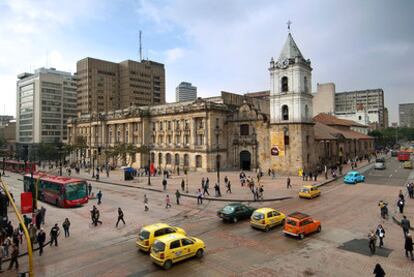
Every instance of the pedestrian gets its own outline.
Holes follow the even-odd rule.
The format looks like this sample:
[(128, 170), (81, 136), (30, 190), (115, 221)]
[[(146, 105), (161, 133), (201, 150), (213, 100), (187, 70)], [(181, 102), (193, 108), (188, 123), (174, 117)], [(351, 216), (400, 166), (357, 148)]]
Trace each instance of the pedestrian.
[(102, 197), (102, 193), (100, 189), (99, 191), (96, 196), (97, 196), (98, 202), (97, 204), (99, 205), (103, 202), (101, 202)]
[(167, 194), (165, 199), (166, 205), (165, 207), (166, 209), (171, 208), (170, 199), (168, 194)]
[(317, 179), (317, 176), (318, 174), (316, 170), (313, 175), (314, 176), (314, 180), (316, 183)]
[[(203, 196), (206, 194), (210, 196), (208, 189), (209, 189), (209, 179), (207, 178), (204, 184), (203, 189)], [(202, 183), (203, 185), (203, 180)]]
[(401, 189), (399, 192), (398, 198), (399, 196), (399, 200), (400, 199), (404, 201), (405, 199), (404, 195)]
[(116, 223), (116, 227), (118, 227), (119, 222), (122, 221), (124, 225), (126, 224), (124, 220), (124, 214), (121, 208), (119, 206), (118, 211), (118, 218)]
[(225, 175), (224, 182), (226, 186), (229, 181), (228, 177), (226, 176)]
[(95, 224), (96, 227), (98, 223), (102, 225), (102, 221), (99, 220), (100, 216), (100, 212), (96, 207), (95, 209), (94, 216), (95, 216), (94, 220)]
[(58, 247), (58, 241), (57, 239), (60, 233), (60, 230), (57, 223), (51, 228), (50, 235), (51, 239), (50, 246), (52, 246), (54, 241), (56, 247), (57, 245)]
[(91, 183), (88, 183), (88, 195), (90, 198), (92, 191), (92, 187)]
[(64, 222), (63, 222), (62, 226), (64, 230), (65, 237), (69, 237), (70, 236), (69, 227), (70, 229), (70, 224), (71, 224), (68, 218), (65, 218)]
[(376, 248), (376, 242), (377, 238), (373, 230), (371, 230), (371, 231), (368, 235), (369, 244), (369, 248), (372, 255), (375, 254)]
[(179, 177), (180, 173), (180, 169), (181, 168), (177, 167), (177, 174)]
[(400, 198), (397, 203), (398, 209), (399, 207), (399, 211), (402, 215), (403, 214), (404, 206), (405, 205), (404, 200)]
[(414, 188), (412, 183), (408, 183), (407, 185), (407, 189), (409, 196), (410, 199), (414, 198)]
[(221, 194), (221, 190), (220, 185), (221, 184), (217, 183), (217, 192), (219, 197), (223, 196)]
[(90, 211), (91, 216), (92, 224), (96, 226), (95, 221), (95, 216), (96, 208), (94, 204), (93, 207)]
[(42, 205), (40, 209), (41, 218), (41, 222), (44, 226), (45, 223), (45, 221), (46, 207), (45, 209)]
[(384, 277), (386, 274), (384, 270), (383, 269), (380, 264), (377, 263), (374, 269), (373, 274), (375, 274), (375, 277)]
[(219, 193), (218, 190), (219, 192), (218, 188), (219, 190), (218, 183), (215, 183), (214, 187), (215, 193), (215, 197), (218, 197), (219, 195)]
[(376, 235), (378, 236), (379, 240), (379, 248), (382, 248), (383, 246), (383, 240), (385, 236), (385, 231), (382, 225), (380, 224), (379, 224), (376, 231)]
[(410, 222), (404, 214), (402, 221), (401, 219), (401, 223), (400, 224), (403, 230), (404, 236), (405, 238), (407, 234), (408, 234), (411, 227), (410, 226)]
[(167, 181), (165, 177), (164, 177), (162, 181), (163, 190), (166, 191), (167, 187)]
[(37, 240), (39, 247), (39, 255), (41, 256), (43, 252), (43, 249), (46, 238), (46, 233), (45, 233), (43, 228), (41, 228), (37, 235)]
[(35, 241), (36, 237), (37, 230), (34, 224), (30, 223), (28, 230), (29, 235), (32, 249), (33, 249), (33, 245)]
[(263, 190), (263, 185), (260, 185), (259, 190), (259, 198), (263, 200), (264, 199), (263, 196), (264, 188)]
[(35, 220), (36, 228), (39, 230), (41, 226), (42, 218), (40, 211), (41, 210), (37, 210), (37, 212), (35, 214)]
[(15, 268), (18, 269), (19, 267), (18, 261), (19, 251), (18, 245), (14, 244), (12, 249), (10, 262), (8, 270), (12, 269), (13, 265), (15, 265)]
[(198, 189), (197, 196), (197, 204), (202, 204), (203, 200), (202, 202), (203, 194), (200, 189)]
[(289, 178), (288, 176), (287, 181), (287, 189), (292, 188), (290, 176)]
[(204, 190), (205, 180), (204, 176), (203, 178), (202, 176), (201, 183), (201, 189)]
[(148, 203), (148, 199), (145, 193), (144, 195), (144, 211), (148, 211), (149, 210)]
[(176, 196), (176, 201), (177, 205), (180, 205), (180, 200), (179, 202), (181, 195), (178, 189), (177, 189), (175, 194)]
[(409, 254), (412, 261), (414, 260), (413, 255), (413, 242), (411, 234), (408, 233), (405, 239), (405, 254), (408, 259)]
[(231, 188), (231, 183), (229, 180), (227, 183), (227, 188), (226, 193), (230, 193), (231, 194), (232, 193)]
[(7, 257), (9, 256), (9, 248), (12, 243), (12, 242), (9, 236), (7, 236), (3, 242), (3, 244), (2, 244), (4, 248), (3, 247), (4, 252), (4, 256)]
[(181, 182), (181, 189), (184, 193), (185, 188), (185, 184), (184, 177)]

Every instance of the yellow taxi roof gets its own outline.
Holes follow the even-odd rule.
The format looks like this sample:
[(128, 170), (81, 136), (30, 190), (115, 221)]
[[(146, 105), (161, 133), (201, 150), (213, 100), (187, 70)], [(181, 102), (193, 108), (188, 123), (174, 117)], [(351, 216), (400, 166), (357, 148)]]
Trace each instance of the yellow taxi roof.
[(151, 232), (152, 231), (160, 229), (160, 228), (171, 227), (169, 224), (163, 223), (155, 223), (157, 224), (146, 225), (148, 226), (144, 226), (141, 228)]
[(174, 234), (169, 234), (162, 236), (158, 238), (157, 239), (157, 240), (166, 244), (174, 240), (179, 239), (187, 238), (187, 236), (177, 233), (172, 233)]
[(260, 208), (256, 210), (253, 212), (266, 213), (272, 211), (276, 211), (275, 209), (271, 208)]
[(303, 186), (301, 187), (303, 188), (318, 188), (314, 185), (305, 185)]

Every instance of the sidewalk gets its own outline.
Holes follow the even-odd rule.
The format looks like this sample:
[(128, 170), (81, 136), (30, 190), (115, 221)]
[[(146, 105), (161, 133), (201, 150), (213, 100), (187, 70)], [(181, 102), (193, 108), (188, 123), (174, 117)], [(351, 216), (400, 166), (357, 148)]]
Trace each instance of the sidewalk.
[[(167, 180), (168, 184), (165, 192), (162, 188), (162, 176), (151, 177), (151, 186), (148, 185), (148, 176), (138, 177), (130, 181), (123, 181), (123, 172), (120, 168), (110, 172), (110, 176), (108, 178), (105, 172), (100, 173), (100, 180), (98, 181), (92, 178), (92, 173), (88, 173), (83, 170), (78, 174), (73, 171), (71, 177), (77, 177), (85, 179), (92, 182), (106, 183), (112, 185), (117, 185), (169, 194), (174, 194), (178, 189), (183, 197), (187, 197), (196, 198), (197, 191), (201, 188), (201, 178), (210, 178), (209, 191), (210, 195), (205, 195), (204, 200), (236, 202), (254, 202), (253, 194), (247, 186), (241, 186), (239, 180), (239, 171), (226, 171), (220, 172), (220, 188), (222, 197), (214, 197), (214, 185), (217, 180), (217, 172), (190, 172), (187, 177), (188, 181), (188, 193), (186, 188), (184, 192), (181, 189), (181, 180), (186, 181), (186, 175), (172, 175)], [(325, 179), (323, 175), (318, 175), (317, 181), (303, 181), (302, 177), (294, 176), (290, 176), (292, 188), (286, 189), (287, 176), (278, 176), (273, 180), (271, 176), (265, 175), (261, 179), (260, 183), (264, 189), (262, 201), (275, 201), (287, 199), (297, 196), (299, 189), (304, 185), (309, 185), (316, 184), (319, 186), (323, 186), (336, 180), (341, 177)], [(224, 186), (224, 179), (225, 175), (230, 180), (232, 193), (225, 193), (226, 189)], [(365, 160), (358, 164), (357, 170), (363, 171), (369, 169), (369, 163)], [(247, 176), (253, 177), (256, 185), (257, 183), (256, 172), (245, 172)], [(350, 164), (343, 165), (343, 175), (351, 169)]]

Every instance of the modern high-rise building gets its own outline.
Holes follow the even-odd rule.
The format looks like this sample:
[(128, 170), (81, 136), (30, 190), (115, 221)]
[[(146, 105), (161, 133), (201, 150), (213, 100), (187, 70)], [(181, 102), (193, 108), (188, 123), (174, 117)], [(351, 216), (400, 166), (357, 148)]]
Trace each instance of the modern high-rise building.
[(197, 87), (193, 86), (192, 85), (191, 83), (187, 82), (181, 82), (176, 88), (176, 102), (193, 101), (197, 99)]
[(147, 60), (144, 60), (140, 62), (128, 60), (118, 63), (87, 57), (77, 62), (77, 75), (78, 79), (77, 98), (77, 108), (78, 114), (85, 114), (111, 111), (126, 108), (134, 105), (139, 106), (161, 104), (165, 104), (165, 70), (163, 64)]
[(20, 144), (54, 143), (61, 142), (67, 138), (67, 130), (66, 125), (68, 117), (76, 117), (76, 81), (75, 76), (68, 72), (59, 71), (53, 68), (38, 68), (34, 73), (23, 73), (18, 75), (17, 87), (16, 128), (16, 142)]
[(414, 126), (414, 103), (402, 103), (404, 104), (399, 104), (399, 123), (400, 127), (408, 127), (413, 128)]

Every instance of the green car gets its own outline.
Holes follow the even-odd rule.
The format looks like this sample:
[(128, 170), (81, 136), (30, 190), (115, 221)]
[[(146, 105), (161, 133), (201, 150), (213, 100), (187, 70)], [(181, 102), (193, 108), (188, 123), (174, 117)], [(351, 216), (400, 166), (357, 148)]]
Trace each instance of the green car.
[(246, 206), (246, 205), (239, 203), (231, 203), (221, 209), (217, 212), (217, 215), (224, 221), (231, 221), (235, 223), (239, 220), (243, 219), (247, 219), (250, 218), (255, 209), (256, 208)]

